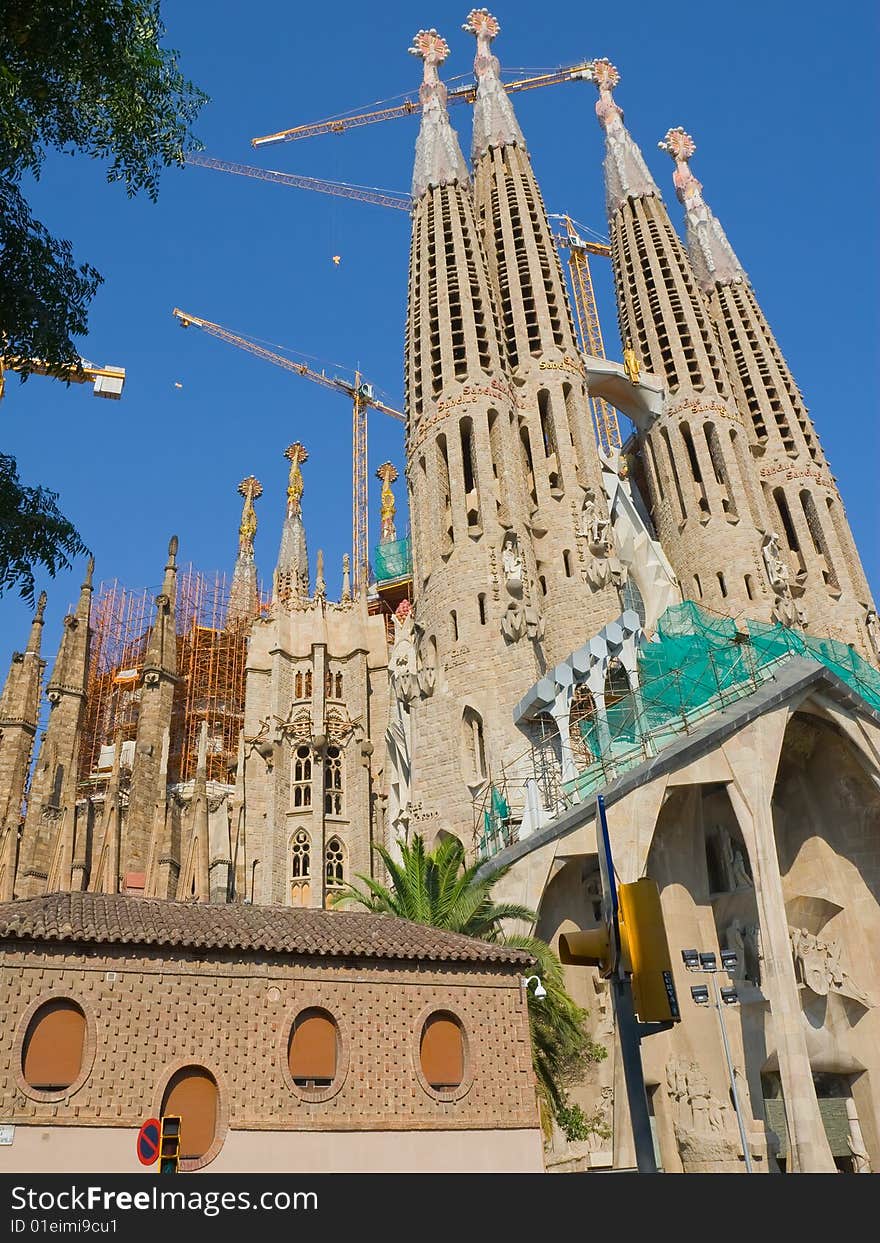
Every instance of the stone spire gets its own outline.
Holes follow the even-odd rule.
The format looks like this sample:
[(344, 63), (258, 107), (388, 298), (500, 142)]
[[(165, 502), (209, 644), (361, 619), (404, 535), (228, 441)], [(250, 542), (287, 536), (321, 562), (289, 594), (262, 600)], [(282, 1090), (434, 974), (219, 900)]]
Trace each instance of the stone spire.
[(45, 663), (40, 654), (46, 595), (44, 591), (39, 597), (26, 651), (13, 653), (9, 673), (0, 700), (0, 901), (12, 900), (23, 801), (38, 719), (40, 686)]
[(227, 625), (238, 623), (249, 623), (259, 612), (259, 602), (254, 551), (254, 539), (257, 528), (257, 519), (253, 502), (262, 495), (263, 487), (252, 474), (241, 481), (238, 490), (244, 499), (239, 534), (239, 547), (232, 578), (227, 615)]
[(429, 188), (458, 182), (463, 185), (468, 184), (468, 173), (456, 133), (450, 125), (446, 106), (447, 90), (438, 75), (438, 67), (449, 55), (448, 45), (435, 29), (418, 31), (409, 52), (423, 60), (423, 81), (419, 92), (422, 114), (416, 150), (411, 192), (414, 200), (420, 198)]
[[(621, 613), (619, 590), (624, 573), (613, 551), (583, 367), (561, 265), (540, 188), (511, 102), (501, 84), (491, 42), (499, 32), (498, 21), (484, 9), (471, 11), (464, 28), (476, 36), (475, 72), (478, 82), (474, 124), (474, 201), (494, 290), (497, 319), (507, 370), (518, 395), (515, 482), (528, 518), (535, 560), (541, 564), (539, 591), (533, 602), (544, 613), (544, 654), (551, 664), (562, 659)], [(582, 535), (581, 512), (587, 502), (602, 522), (603, 539), (591, 547)]]
[(474, 164), (492, 147), (515, 145), (525, 149), (525, 142), (508, 95), (500, 79), (500, 63), (491, 48), (492, 41), (500, 32), (500, 26), (496, 18), (484, 8), (471, 10), (462, 28), (477, 37), (477, 52), (474, 66), (477, 79), (477, 91), (473, 123), (472, 160)]
[(398, 471), (391, 461), (382, 464), (376, 471), (376, 476), (382, 483), (380, 510), (380, 543), (384, 544), (398, 541), (395, 524), (396, 504), (391, 485), (398, 477)]
[(685, 210), (688, 244), (692, 265), (716, 326), (738, 408), (752, 434), (751, 459), (755, 488), (763, 491), (768, 523), (762, 545), (761, 573), (773, 598), (772, 617), (786, 625), (803, 624), (810, 632), (854, 643), (863, 656), (876, 662), (879, 654), (872, 640), (873, 601), (836, 484), (827, 463), (806, 404), (751, 285), (718, 220), (703, 200), (701, 185), (688, 165), (696, 149), (693, 139), (681, 128), (670, 129), (659, 146), (675, 160), (674, 185)]
[(661, 197), (640, 150), (623, 124), (623, 111), (613, 98), (612, 91), (619, 84), (620, 76), (615, 66), (605, 58), (593, 62), (593, 76), (600, 93), (595, 110), (606, 136), (606, 152), (604, 165), (606, 189), (606, 205), (609, 216), (629, 197), (642, 197), (648, 195)]
[(300, 442), (294, 442), (285, 451), (285, 456), (290, 462), (289, 482), (287, 492), (287, 505), (274, 581), (274, 601), (290, 606), (308, 599), (310, 592), (310, 580), (305, 530), (303, 522), (301, 504), (304, 487), (300, 466), (308, 459), (308, 452)]
[(48, 723), (30, 786), (26, 819), (22, 836), (15, 896), (34, 896), (44, 891), (58, 835), (62, 828), (66, 814), (73, 818), (75, 811), (80, 739), (84, 712), (89, 661), (89, 621), (94, 561), (90, 558), (75, 613), (65, 617), (63, 633), (55, 665), (46, 690), (51, 707)]
[(178, 538), (174, 535), (170, 541), (161, 593), (156, 598), (156, 610), (142, 669), (141, 694), (130, 787), (130, 795), (122, 855), (122, 882), (125, 889), (144, 890), (150, 844), (156, 820), (157, 805), (165, 806), (166, 796), (165, 780), (161, 776), (164, 738), (170, 728), (174, 691), (177, 679), (176, 595)]
[(685, 210), (687, 244), (693, 269), (702, 290), (708, 294), (717, 283), (728, 284), (745, 280), (745, 274), (719, 222), (703, 199), (702, 186), (690, 169), (688, 161), (697, 149), (693, 140), (682, 127), (669, 130), (657, 147), (669, 154), (676, 165), (673, 180), (677, 195)]

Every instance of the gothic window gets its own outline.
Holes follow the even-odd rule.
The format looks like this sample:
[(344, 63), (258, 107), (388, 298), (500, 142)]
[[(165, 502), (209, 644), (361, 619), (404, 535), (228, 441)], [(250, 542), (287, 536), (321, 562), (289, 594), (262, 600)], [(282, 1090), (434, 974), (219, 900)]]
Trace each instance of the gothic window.
[(335, 697), (340, 701), (343, 697), (343, 676), (341, 672), (337, 672), (335, 676)]
[(325, 781), (324, 809), (326, 815), (335, 816), (341, 816), (343, 804), (343, 757), (339, 747), (333, 746), (327, 748), (324, 767)]
[(312, 695), (312, 672), (310, 669), (305, 672), (305, 697), (309, 699)]
[(303, 699), (303, 676), (301, 671), (298, 671), (295, 675), (295, 699)]
[(294, 809), (311, 807), (312, 791), (312, 760), (310, 748), (301, 746), (296, 749), (293, 757), (292, 802)]
[(299, 830), (294, 837), (291, 850), (291, 877), (296, 880), (310, 877), (310, 837), (304, 830)]
[(344, 884), (344, 851), (342, 843), (338, 837), (334, 836), (328, 841), (325, 852), (325, 879), (327, 888), (341, 888)]

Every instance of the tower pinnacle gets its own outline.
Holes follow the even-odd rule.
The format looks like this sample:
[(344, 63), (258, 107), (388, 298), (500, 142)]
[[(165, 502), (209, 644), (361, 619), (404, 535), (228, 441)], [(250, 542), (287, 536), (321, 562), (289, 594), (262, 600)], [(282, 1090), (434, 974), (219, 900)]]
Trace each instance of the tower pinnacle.
[(283, 603), (294, 603), (298, 600), (306, 600), (309, 595), (309, 572), (306, 539), (301, 504), (304, 487), (301, 466), (308, 458), (308, 452), (301, 442), (293, 442), (285, 451), (284, 455), (290, 462), (289, 478), (287, 492), (287, 505), (275, 575), (275, 599)]
[(376, 475), (382, 482), (380, 517), (380, 543), (387, 543), (396, 541), (397, 537), (395, 525), (396, 504), (391, 485), (398, 477), (398, 471), (392, 462), (385, 462), (376, 470)]
[(423, 80), (419, 93), (422, 110), (421, 125), (417, 142), (412, 184), (412, 198), (419, 199), (430, 187), (458, 182), (468, 184), (468, 174), (457, 136), (450, 125), (446, 108), (447, 90), (438, 75), (438, 67), (449, 55), (448, 45), (435, 29), (419, 30), (408, 52), (421, 58), (423, 62)]
[(605, 177), (606, 183), (606, 204), (609, 217), (627, 198), (654, 195), (660, 199), (660, 193), (648, 169), (641, 152), (623, 124), (623, 112), (611, 94), (620, 81), (619, 71), (607, 58), (594, 61), (593, 77), (600, 94), (595, 111), (606, 135)]
[(238, 487), (238, 492), (244, 499), (239, 531), (239, 546), (233, 574), (226, 622), (248, 621), (254, 617), (258, 610), (258, 598), (254, 549), (254, 539), (257, 528), (257, 519), (253, 502), (262, 495), (263, 489), (259, 481), (252, 475), (242, 480)]
[(500, 26), (496, 18), (484, 8), (471, 10), (462, 29), (476, 36), (477, 50), (474, 65), (478, 83), (473, 125), (472, 159), (475, 164), (486, 151), (493, 147), (517, 145), (525, 149), (525, 142), (509, 98), (500, 80), (500, 62), (491, 49), (492, 40), (500, 33)]
[(673, 180), (677, 195), (685, 210), (688, 249), (696, 278), (704, 292), (710, 291), (716, 283), (728, 284), (742, 281), (745, 274), (720, 224), (702, 197), (702, 186), (690, 169), (688, 161), (696, 151), (696, 146), (691, 136), (680, 126), (669, 130), (657, 147), (668, 153), (676, 165)]

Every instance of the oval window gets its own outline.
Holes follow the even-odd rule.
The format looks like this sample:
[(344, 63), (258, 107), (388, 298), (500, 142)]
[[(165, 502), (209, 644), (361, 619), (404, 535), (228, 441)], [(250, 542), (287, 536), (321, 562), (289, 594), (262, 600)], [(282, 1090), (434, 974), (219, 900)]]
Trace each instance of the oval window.
[(331, 1015), (320, 1009), (308, 1009), (297, 1016), (292, 1028), (288, 1049), (288, 1063), (291, 1076), (297, 1087), (312, 1089), (326, 1088), (331, 1085), (337, 1074), (338, 1052), (338, 1029)]
[(427, 1082), (432, 1089), (440, 1091), (451, 1090), (460, 1086), (464, 1077), (464, 1051), (462, 1031), (458, 1022), (450, 1014), (438, 1013), (428, 1018), (422, 1031), (420, 1047), (420, 1058), (422, 1071)]
[(86, 1030), (86, 1017), (78, 1005), (65, 999), (49, 1001), (38, 1009), (29, 1023), (24, 1042), (22, 1057), (22, 1073), (29, 1087), (43, 1091), (61, 1091), (71, 1086), (81, 1074)]
[(196, 1160), (204, 1157), (214, 1142), (217, 1122), (218, 1104), (218, 1089), (214, 1078), (203, 1067), (191, 1066), (174, 1073), (163, 1095), (162, 1116), (180, 1117), (180, 1147), (179, 1154), (182, 1159)]

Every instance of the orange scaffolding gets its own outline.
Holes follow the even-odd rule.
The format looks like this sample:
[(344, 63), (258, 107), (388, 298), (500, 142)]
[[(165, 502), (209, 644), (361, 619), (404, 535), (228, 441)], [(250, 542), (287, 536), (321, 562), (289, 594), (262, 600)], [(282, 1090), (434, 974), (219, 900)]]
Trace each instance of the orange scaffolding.
[[(230, 584), (224, 574), (203, 575), (189, 565), (179, 574), (176, 606), (177, 680), (172, 710), (168, 778), (171, 783), (187, 781), (195, 775), (199, 737), (203, 721), (207, 724), (207, 779), (231, 783), (237, 756), (239, 732), (243, 728), (248, 624), (226, 624)], [(133, 591), (115, 582), (99, 586), (92, 615), (92, 638), (84, 736), (81, 752), (80, 779), (91, 784), (109, 774), (112, 763), (112, 747), (117, 736), (124, 742), (135, 739), (140, 702), (142, 669), (153, 618), (155, 589)]]

